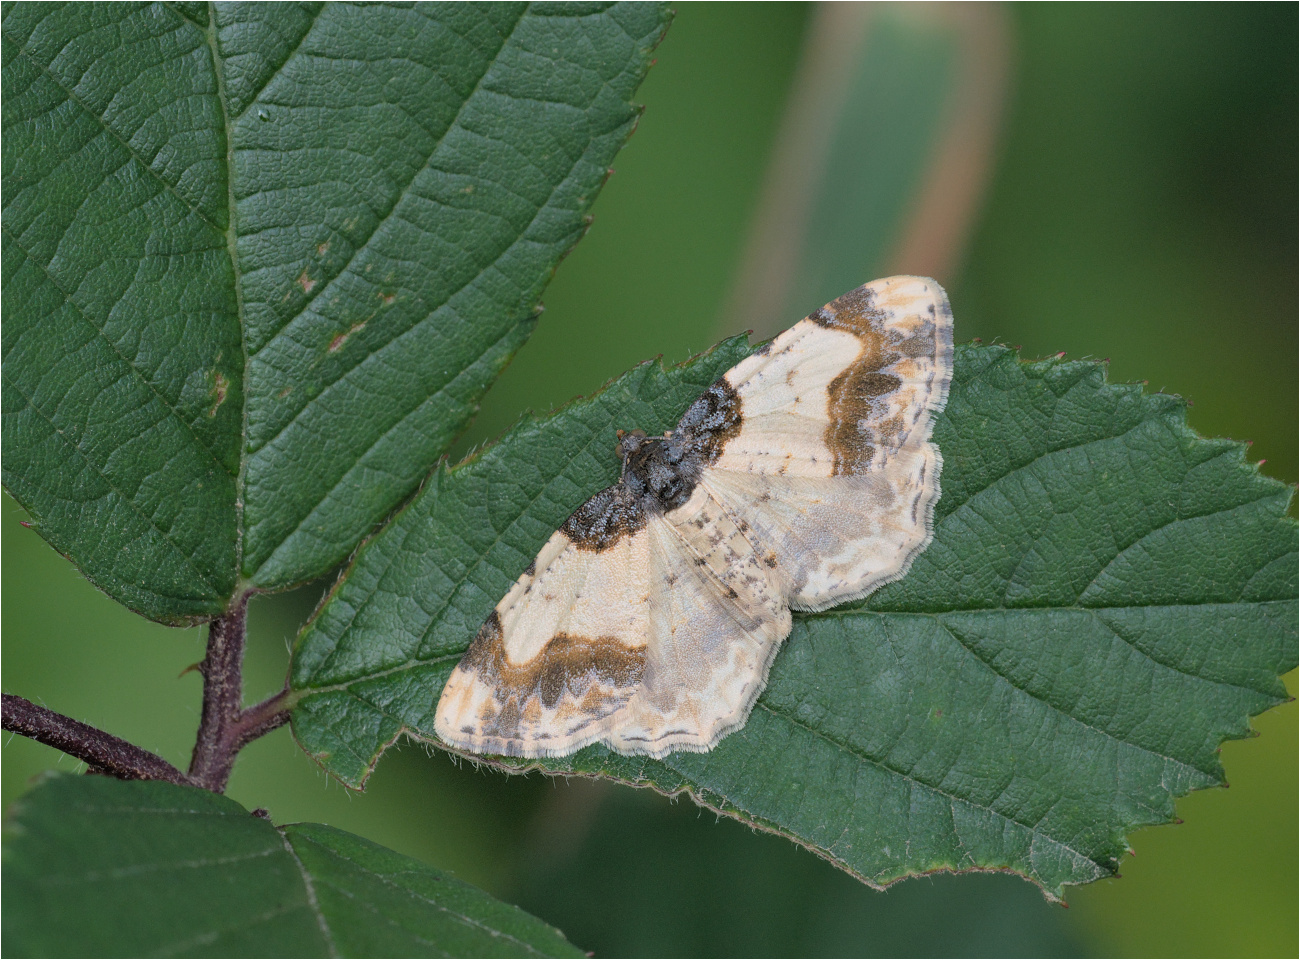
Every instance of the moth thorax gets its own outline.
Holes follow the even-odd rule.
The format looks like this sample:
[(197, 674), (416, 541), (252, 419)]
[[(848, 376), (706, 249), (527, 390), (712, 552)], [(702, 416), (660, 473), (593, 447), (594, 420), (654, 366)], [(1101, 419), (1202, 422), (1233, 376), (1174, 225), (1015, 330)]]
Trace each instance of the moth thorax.
[(662, 510), (672, 510), (689, 500), (698, 479), (700, 464), (698, 453), (688, 439), (677, 435), (649, 438), (638, 430), (621, 437), (619, 450), (623, 458), (623, 481), (636, 496), (653, 501)]

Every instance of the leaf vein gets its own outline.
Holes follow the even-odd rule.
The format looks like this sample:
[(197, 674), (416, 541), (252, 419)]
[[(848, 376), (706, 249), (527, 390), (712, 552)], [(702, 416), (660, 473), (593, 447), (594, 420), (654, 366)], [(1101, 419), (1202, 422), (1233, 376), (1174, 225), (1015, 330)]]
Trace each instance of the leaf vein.
[[(130, 510), (134, 512), (164, 539), (176, 551), (183, 563), (191, 569), (202, 584), (209, 588), (212, 597), (219, 598), (222, 592), (195, 564), (185, 551), (171, 537), (168, 531), (163, 530), (133, 499), (115, 485), (106, 473), (92, 460), (79, 444), (72, 441), (51, 417), (36, 404), (33, 397), (28, 394), (10, 378), (8, 385), (23, 396), (30, 408), (49, 423), (64, 444), (74, 450), (86, 465), (112, 490)], [(155, 596), (179, 599), (194, 600), (193, 596), (181, 595), (173, 597), (150, 590)]]
[(1128, 552), (1138, 547), (1151, 538), (1180, 524), (1225, 514), (1230, 514), (1244, 508), (1249, 507), (1276, 496), (1276, 492), (1261, 493), (1260, 496), (1233, 505), (1186, 516), (1175, 517), (1136, 538), (1116, 553), (1092, 579), (1079, 595), (1080, 600), (1098, 583), (1111, 567), (1125, 557)]
[[(256, 580), (265, 566), (273, 561), (280, 549), (312, 520), (323, 503), (327, 501), (344, 483), (353, 470), (363, 465), (367, 456), (402, 427), (425, 406), (443, 396), (463, 378), (473, 372), (473, 364), (437, 391), (419, 400), (413, 408), (402, 413), (401, 417), (372, 442), (367, 449), (358, 454), (354, 463), (342, 473), (329, 489), (319, 496), (310, 511), (306, 512), (293, 529), (280, 540), (276, 547), (253, 575), (252, 579)], [(508, 342), (515, 332), (513, 326), (485, 350), (482, 356), (486, 356), (503, 343)]]
[[(352, 865), (357, 870), (404, 894), (413, 899), (438, 909), (456, 921), (494, 936), (506, 939), (535, 955), (542, 955), (530, 944), (504, 931), (497, 930), (471, 918), (409, 888), (394, 882), (389, 875), (371, 870), (353, 859), (302, 834), (297, 834), (298, 838), (320, 848)], [(350, 898), (354, 898), (353, 894), (345, 890), (335, 883), (330, 885)], [(403, 929), (408, 930), (405, 926), (388, 920)], [(416, 934), (411, 934), (426, 943), (430, 942), (421, 938)]]
[(473, 88), (464, 100), (442, 134), (433, 145), (423, 164), (413, 169), (405, 184), (394, 192), (394, 198), (386, 211), (380, 214), (365, 237), (359, 238), (347, 260), (341, 264), (327, 282), (319, 284), (319, 290), (305, 300), (300, 310), (282, 324), (276, 334), (253, 355), (279, 337), (292, 320), (303, 314), (317, 298), (332, 290), (340, 277), (350, 269), (355, 259), (368, 249), (371, 241), (398, 208), (420, 173), (427, 169), (446, 138), (457, 126), (465, 109), (482, 87), (483, 82), (502, 51), (510, 41), (527, 12), (526, 7), (501, 39), (501, 44), (490, 57), (485, 57), (485, 65)]
[[(18, 54), (34, 64), (60, 89), (107, 133), (123, 147), (127, 152), (164, 190), (172, 195), (192, 213), (219, 234), (223, 233), (220, 227), (191, 200), (179, 192), (179, 189), (167, 180), (147, 162), (131, 143), (115, 130), (94, 110), (55, 75), (51, 69), (26, 50), (25, 45), (18, 45), (11, 36), (9, 40), (19, 47)], [(193, 23), (187, 19), (186, 23)]]
[(313, 914), (324, 940), (330, 957), (339, 957), (340, 955), (328, 923), (319, 905), (313, 880), (290, 843), (283, 829), (277, 828), (284, 848), (297, 868), (304, 886), (309, 908)]
[(205, 442), (192, 425), (136, 364), (132, 359), (127, 357), (99, 324), (79, 306), (50, 271), (47, 265), (38, 260), (23, 244), (10, 229), (0, 224), (0, 229), (13, 245), (23, 252), (29, 261), (36, 265), (64, 299), (122, 361), (141, 383), (168, 409), (175, 419), (223, 472), (233, 478), (234, 474), (221, 460), (209, 444)]
[(1105, 738), (1121, 743), (1189, 770), (1197, 770), (1194, 766), (1178, 758), (1161, 753), (1157, 750), (1133, 742), (1094, 725), (1074, 715), (1064, 708), (1058, 706), (1043, 696), (1019, 685), (995, 666), (993, 662), (967, 643), (951, 626), (938, 619), (937, 623), (951, 638), (977, 661), (982, 664), (994, 675), (1011, 688), (1039, 703), (1050, 710)]
[(294, 57), (314, 28), (324, 8), (324, 4), (318, 4), (312, 13), (310, 22), (292, 48), (286, 52), (284, 58), (257, 88), (248, 92), (245, 104), (238, 114), (228, 117), (228, 121), (232, 125), (243, 117), (247, 112), (258, 100), (261, 95), (280, 73), (290, 60)]
[[(1012, 816), (970, 799), (960, 797), (935, 785), (930, 784), (879, 759), (873, 758), (858, 749), (775, 708), (761, 697), (756, 706), (830, 744), (862, 762), (870, 764), (903, 779), (911, 784), (930, 790), (948, 799), (950, 803), (958, 802), (986, 812), (1026, 830), (1034, 837), (1041, 836), (1045, 839), (1062, 847), (1078, 857), (1104, 869), (1102, 864), (1066, 843), (1047, 834), (1036, 824), (1031, 825)], [(689, 782), (691, 778), (686, 774), (664, 763)]]

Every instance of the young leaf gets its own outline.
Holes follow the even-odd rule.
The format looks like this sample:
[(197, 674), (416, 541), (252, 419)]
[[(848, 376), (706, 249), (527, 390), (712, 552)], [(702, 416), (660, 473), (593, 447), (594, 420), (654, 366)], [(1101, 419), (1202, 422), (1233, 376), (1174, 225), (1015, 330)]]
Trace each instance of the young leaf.
[(175, 623), (222, 612), (241, 577), (261, 589), (278, 589), (324, 573), (412, 490), (471, 416), (482, 393), (533, 329), (541, 288), (587, 227), (585, 215), (637, 118), (630, 100), (668, 19), (662, 5), (423, 4), (412, 7), (271, 4), (159, 5), (6, 6), (4, 17), (4, 430), (6, 483), (48, 540), (108, 593), (147, 616)]
[(165, 783), (54, 775), (16, 803), (5, 825), (4, 876), (4, 931), (7, 953), (29, 956), (169, 956), (197, 954), (235, 956), (580, 956), (555, 928), (452, 877), (351, 834), (318, 824), (296, 824), (278, 828), (219, 794)]
[[(1020, 873), (1059, 898), (1063, 886), (1113, 874), (1132, 828), (1173, 819), (1173, 798), (1223, 780), (1216, 749), (1223, 739), (1248, 735), (1249, 718), (1286, 698), (1278, 674), (1296, 665), (1297, 525), (1284, 515), (1292, 492), (1244, 463), (1241, 444), (1199, 438), (1186, 427), (1182, 400), (1105, 382), (1102, 364), (1020, 360), (1005, 347), (959, 347), (950, 399), (934, 433), (945, 459), (934, 540), (905, 578), (858, 605), (798, 618), (748, 724), (708, 754), (674, 754), (661, 761), (624, 757), (595, 746), (568, 758), (501, 765), (603, 776), (691, 796), (714, 809), (792, 838), (874, 885), (932, 870), (1002, 869)], [(540, 422), (525, 422), (476, 459), (440, 473), (392, 526), (370, 542), (297, 644), (291, 681), (300, 696), (293, 729), (303, 747), (339, 778), (359, 787), (383, 748), (402, 733), (433, 739), (433, 709), (445, 679), (488, 612), (571, 509), (617, 476), (613, 429), (670, 427), (701, 389), (746, 352), (732, 340), (711, 354), (671, 372), (639, 367), (599, 395)]]

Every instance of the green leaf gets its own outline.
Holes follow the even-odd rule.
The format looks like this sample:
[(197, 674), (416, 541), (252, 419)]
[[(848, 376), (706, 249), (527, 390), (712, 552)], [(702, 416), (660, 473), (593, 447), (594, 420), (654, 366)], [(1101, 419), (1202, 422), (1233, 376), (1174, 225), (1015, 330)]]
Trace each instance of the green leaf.
[(3, 8), (3, 198), (3, 404), (4, 482), (54, 548), (73, 558), (92, 582), (130, 607), (158, 619), (183, 621), (220, 612), (236, 583), (236, 481), (240, 459), (244, 364), (227, 230), (225, 139), (208, 50), (200, 31), (170, 14), (115, 5), (54, 7), (18, 4)]
[[(674, 754), (661, 761), (622, 757), (595, 746), (565, 759), (507, 766), (603, 776), (668, 792), (687, 791), (702, 804), (792, 838), (874, 885), (934, 869), (1006, 869), (1022, 874), (1059, 898), (1063, 886), (1113, 874), (1130, 829), (1174, 818), (1174, 797), (1223, 781), (1216, 750), (1223, 739), (1248, 735), (1249, 718), (1286, 698), (1278, 674), (1296, 665), (1297, 525), (1285, 515), (1292, 491), (1244, 463), (1240, 444), (1199, 438), (1186, 427), (1182, 400), (1105, 382), (1101, 363), (1020, 360), (1005, 347), (959, 347), (952, 392), (934, 433), (945, 459), (935, 539), (905, 578), (858, 605), (798, 618), (747, 726), (707, 754)], [(615, 428), (661, 429), (674, 423), (699, 391), (746, 352), (735, 340), (702, 359), (667, 372), (644, 366), (546, 421), (527, 421), (470, 462), (441, 472), (392, 526), (362, 547), (351, 569), (297, 643), (293, 665), (294, 732), (305, 749), (343, 781), (359, 787), (385, 746), (402, 734), (433, 740), (433, 708), (445, 679), (488, 612), (568, 512), (616, 477)]]
[(663, 6), (633, 5), (420, 4), (413, 7), (273, 4), (5, 6), (3, 23), (4, 357), (5, 482), (48, 540), (106, 592), (147, 616), (176, 623), (223, 611), (239, 581), (274, 590), (318, 576), (338, 562), (417, 485), (473, 413), (478, 400), (535, 325), (540, 293), (555, 267), (586, 230), (587, 212), (638, 115), (629, 100), (667, 23)]
[(356, 836), (317, 823), (277, 827), (227, 798), (198, 789), (157, 782), (125, 782), (99, 777), (52, 775), (13, 805), (4, 829), (4, 937), (7, 954), (15, 956), (522, 956), (580, 956), (555, 928), (454, 878)]

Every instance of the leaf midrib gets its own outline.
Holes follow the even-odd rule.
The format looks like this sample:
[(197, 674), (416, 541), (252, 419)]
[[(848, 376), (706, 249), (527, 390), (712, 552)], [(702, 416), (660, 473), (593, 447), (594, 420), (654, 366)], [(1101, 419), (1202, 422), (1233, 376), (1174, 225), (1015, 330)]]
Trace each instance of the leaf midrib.
[[(1137, 653), (1153, 663), (1194, 680), (1235, 689), (1258, 696), (1273, 698), (1272, 692), (1245, 685), (1188, 672), (1162, 660), (1141, 649), (1100, 619), (1099, 614), (1112, 610), (1172, 610), (1184, 607), (1211, 606), (1229, 607), (1246, 604), (1252, 607), (1296, 604), (1291, 600), (1260, 600), (1262, 601), (1212, 602), (1096, 607), (1067, 606), (1047, 607), (999, 607), (954, 609), (934, 612), (874, 610), (855, 608), (825, 611), (812, 615), (795, 615), (795, 623), (816, 622), (823, 619), (857, 617), (903, 618), (912, 617), (940, 618), (956, 615), (1067, 611), (1089, 614), (1100, 621), (1105, 628)], [(333, 692), (351, 692), (351, 687), (417, 668), (433, 666), (462, 658), (465, 647), (450, 653), (443, 653), (423, 659), (409, 659), (401, 663), (317, 686), (306, 684), (295, 688), (301, 700)]]
[[(250, 398), (249, 381), (249, 357), (241, 272), (238, 258), (233, 129), (230, 120), (228, 99), (225, 88), (224, 63), (218, 44), (215, 2), (208, 1), (208, 24), (202, 32), (210, 52), (216, 86), (216, 98), (221, 110), (225, 150), (227, 196), (227, 228), (223, 233), (230, 265), (243, 364), (241, 389), (242, 409), (241, 413), (239, 470), (236, 479), (235, 518), (236, 532), (234, 548), (234, 577), (237, 581), (242, 568), (245, 537), (245, 490), (248, 458), (247, 443)], [(235, 595), (242, 593), (242, 587), (236, 586)]]
[[(352, 868), (376, 880), (405, 897), (435, 908), (464, 926), (510, 941), (524, 951), (537, 956), (545, 956), (528, 943), (504, 931), (490, 927), (454, 910), (411, 889), (394, 883), (387, 875), (379, 873), (366, 867), (337, 850), (321, 843), (303, 832), (295, 831), (294, 836), (300, 842), (307, 843), (333, 857), (348, 863)], [(380, 913), (383, 918), (425, 943), (431, 942)], [(322, 879), (340, 893), (355, 901), (354, 895), (327, 878)], [(378, 914), (377, 910), (370, 904), (366, 904), (367, 908)]]
[[(1089, 607), (1077, 605), (1008, 607), (1003, 606), (956, 608), (934, 611), (897, 611), (854, 608), (827, 611), (810, 616), (797, 617), (798, 622), (816, 621), (825, 618), (845, 618), (857, 616), (894, 617), (929, 617), (939, 621), (946, 617), (963, 615), (1068, 612), (1088, 614), (1135, 652), (1153, 663), (1194, 680), (1235, 689), (1256, 695), (1273, 698), (1275, 694), (1258, 688), (1188, 672), (1162, 660), (1143, 650), (1108, 624), (1100, 616), (1106, 612), (1138, 609), (1154, 611), (1175, 610), (1187, 607), (1217, 606), (1230, 607), (1245, 605), (1253, 608), (1274, 605), (1296, 605), (1296, 600), (1270, 600), (1250, 601), (1238, 600), (1234, 601), (1205, 601), (1186, 603), (1114, 605), (1096, 607)], [(361, 682), (366, 678), (358, 678), (355, 682)]]
[(313, 881), (282, 828), (275, 828), (284, 849), (297, 869), (304, 888), (308, 907), (316, 921), (330, 957), (340, 957), (329, 925), (319, 905)]

